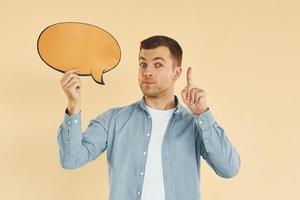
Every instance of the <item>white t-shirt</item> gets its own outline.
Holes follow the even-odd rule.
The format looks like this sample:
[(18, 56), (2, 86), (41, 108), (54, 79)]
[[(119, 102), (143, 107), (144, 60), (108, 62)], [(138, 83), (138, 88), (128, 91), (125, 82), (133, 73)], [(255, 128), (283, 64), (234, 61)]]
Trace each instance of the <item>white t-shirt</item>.
[(167, 110), (159, 110), (146, 106), (148, 109), (151, 116), (152, 122), (152, 130), (148, 150), (148, 154), (147, 159), (144, 176), (144, 182), (143, 184), (141, 200), (164, 200), (165, 196), (163, 178), (162, 169), (161, 150), (161, 146), (167, 126), (169, 122), (171, 116), (176, 108), (174, 108)]

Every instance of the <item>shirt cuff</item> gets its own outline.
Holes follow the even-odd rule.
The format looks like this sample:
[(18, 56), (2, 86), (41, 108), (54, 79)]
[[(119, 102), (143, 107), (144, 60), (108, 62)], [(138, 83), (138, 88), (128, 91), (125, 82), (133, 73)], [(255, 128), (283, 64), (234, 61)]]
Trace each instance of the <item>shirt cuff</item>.
[[(70, 116), (67, 112), (67, 108), (65, 109), (64, 118), (64, 123), (63, 123), (65, 128), (72, 130), (81, 130), (81, 111), (75, 114), (71, 115)], [(69, 140), (71, 136), (71, 134), (68, 134), (69, 138), (66, 139)]]
[(195, 123), (200, 126), (200, 127), (204, 132), (204, 130), (208, 130), (215, 122), (215, 120), (209, 107), (208, 110), (205, 112), (199, 115), (195, 115)]
[(67, 108), (65, 109), (64, 118), (64, 124), (67, 126), (71, 126), (75, 124), (79, 124), (81, 121), (81, 111), (75, 114), (71, 115), (70, 116), (67, 112)]

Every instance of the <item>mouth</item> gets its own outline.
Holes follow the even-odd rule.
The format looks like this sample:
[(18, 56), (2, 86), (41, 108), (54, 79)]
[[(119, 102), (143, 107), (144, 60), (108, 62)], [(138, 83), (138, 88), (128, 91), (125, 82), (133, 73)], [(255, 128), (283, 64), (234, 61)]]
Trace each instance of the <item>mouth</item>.
[(148, 81), (144, 81), (141, 83), (148, 85), (155, 84), (155, 82)]

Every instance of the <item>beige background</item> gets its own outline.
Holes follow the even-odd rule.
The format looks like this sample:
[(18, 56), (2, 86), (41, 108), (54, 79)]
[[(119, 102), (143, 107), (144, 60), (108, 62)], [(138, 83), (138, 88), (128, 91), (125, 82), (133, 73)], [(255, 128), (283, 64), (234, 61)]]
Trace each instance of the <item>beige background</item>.
[(240, 153), (242, 162), (240, 173), (232, 179), (223, 179), (215, 174), (206, 162), (202, 162), (201, 195), (203, 200), (208, 200), (299, 199), (300, 174), (299, 169), (300, 136), (299, 127), (300, 96), (299, 92), (300, 16), (300, 4), (298, 0), (254, 0), (248, 1), (234, 0), (198, 1), (194, 0), (176, 1), (131, 1), (51, 0), (1, 1), (0, 9), (1, 29), (1, 69), (0, 100), (1, 117), (0, 174), (0, 199), (22, 200), (91, 200), (108, 199), (108, 175), (105, 152), (96, 160), (79, 169), (65, 170), (59, 164), (56, 136), (59, 125), (62, 121), (67, 99), (60, 86), (59, 82), (63, 74), (47, 66), (38, 56), (36, 46), (39, 33), (47, 26), (57, 22), (74, 21), (89, 23), (104, 28), (116, 37), (122, 47), (122, 58), (120, 64), (112, 71), (104, 75), (105, 86), (97, 84), (89, 77), (82, 77), (82, 128), (86, 128), (89, 120), (111, 107), (127, 105), (141, 98), (141, 93), (137, 83), (137, 56), (140, 40), (155, 34), (163, 34), (177, 39), (184, 49), (183, 63), (184, 73), (176, 85), (176, 94), (180, 95), (180, 91), (185, 85), (186, 68), (192, 65), (195, 84), (207, 92), (207, 102), (217, 120), (225, 129), (227, 135)]

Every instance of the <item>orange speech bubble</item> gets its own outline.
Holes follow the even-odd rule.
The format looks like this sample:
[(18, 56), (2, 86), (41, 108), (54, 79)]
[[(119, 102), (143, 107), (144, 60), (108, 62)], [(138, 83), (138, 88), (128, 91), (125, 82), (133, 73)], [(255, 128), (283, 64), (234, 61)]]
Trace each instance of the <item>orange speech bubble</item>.
[(76, 22), (64, 22), (50, 25), (40, 33), (37, 44), (38, 52), (42, 60), (48, 65), (54, 69), (64, 73), (69, 70), (75, 68), (79, 68), (78, 75), (85, 76), (91, 75), (96, 82), (104, 85), (103, 77), (103, 73), (110, 71), (120, 62), (121, 54), (120, 46), (114, 37), (106, 31), (96, 26), (88, 24)]

